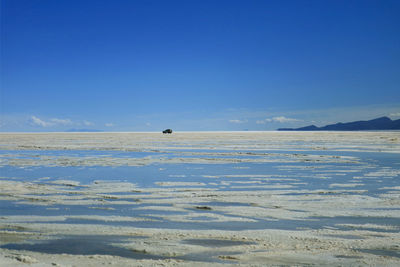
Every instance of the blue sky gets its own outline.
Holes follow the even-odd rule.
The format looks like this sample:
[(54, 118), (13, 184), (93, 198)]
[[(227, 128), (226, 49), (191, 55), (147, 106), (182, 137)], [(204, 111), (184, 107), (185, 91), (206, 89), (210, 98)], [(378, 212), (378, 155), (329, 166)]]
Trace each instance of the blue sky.
[(96, 129), (108, 131), (159, 131), (166, 128), (184, 131), (207, 130), (271, 130), (281, 127), (294, 127), (312, 124), (322, 125), (339, 121), (370, 119), (380, 116), (390, 116), (393, 120), (400, 117), (400, 1), (338, 1), (291, 1), (287, 0), (265, 1), (200, 0), (182, 1), (27, 0), (1, 0), (1, 52), (0, 131), (61, 131), (73, 128)]

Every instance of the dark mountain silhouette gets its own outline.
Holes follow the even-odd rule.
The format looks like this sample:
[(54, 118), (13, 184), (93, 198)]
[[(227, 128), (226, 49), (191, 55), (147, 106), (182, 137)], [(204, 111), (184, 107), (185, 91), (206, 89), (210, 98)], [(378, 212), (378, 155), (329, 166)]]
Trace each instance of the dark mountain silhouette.
[(307, 126), (298, 128), (279, 128), (278, 131), (350, 131), (373, 130), (400, 130), (400, 119), (396, 120), (392, 120), (386, 116), (366, 121), (359, 121), (344, 123), (339, 123), (328, 125), (322, 127), (318, 127), (314, 125)]

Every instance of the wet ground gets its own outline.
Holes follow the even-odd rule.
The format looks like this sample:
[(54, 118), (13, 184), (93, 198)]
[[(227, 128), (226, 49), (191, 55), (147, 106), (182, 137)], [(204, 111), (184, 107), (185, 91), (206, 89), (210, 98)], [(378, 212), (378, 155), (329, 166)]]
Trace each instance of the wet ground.
[[(0, 169), (0, 246), (5, 252), (21, 251), (37, 257), (53, 254), (82, 255), (93, 261), (105, 259), (94, 259), (92, 255), (102, 255), (148, 262), (173, 260), (175, 265), (187, 262), (228, 264), (233, 262), (245, 264), (260, 264), (268, 258), (274, 264), (289, 265), (297, 262), (317, 265), (365, 263), (372, 265), (385, 259), (384, 265), (399, 264), (400, 194), (400, 132), (383, 132), (379, 133), (292, 133), (284, 133), (283, 141), (274, 133), (210, 133), (207, 140), (202, 135), (197, 139), (188, 133), (168, 136), (122, 135), (119, 143), (118, 134), (93, 134), (93, 143), (88, 142), (85, 135), (15, 135), (1, 134)], [(44, 137), (53, 140), (44, 144)]]

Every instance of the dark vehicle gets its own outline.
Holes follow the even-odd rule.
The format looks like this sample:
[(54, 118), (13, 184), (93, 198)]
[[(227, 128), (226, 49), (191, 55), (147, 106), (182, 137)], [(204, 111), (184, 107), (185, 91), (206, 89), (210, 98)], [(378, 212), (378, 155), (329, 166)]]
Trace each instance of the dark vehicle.
[(172, 129), (167, 129), (163, 131), (163, 134), (172, 134), (173, 130), (172, 132)]

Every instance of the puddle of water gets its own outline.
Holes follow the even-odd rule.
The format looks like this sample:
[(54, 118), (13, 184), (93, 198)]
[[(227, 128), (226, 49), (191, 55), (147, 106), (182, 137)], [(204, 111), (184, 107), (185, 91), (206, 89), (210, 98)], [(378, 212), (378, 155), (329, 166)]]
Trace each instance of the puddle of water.
[[(83, 215), (92, 216), (90, 215), (109, 216), (130, 216), (134, 217), (152, 215), (183, 215), (187, 212), (168, 210), (169, 209), (162, 210), (146, 209), (146, 206), (153, 206), (153, 204), (138, 204), (137, 202), (133, 202), (133, 204), (121, 204), (113, 205), (111, 200), (108, 204), (75, 205), (40, 205), (28, 204), (6, 200), (0, 200), (0, 214), (4, 216), (23, 215), (27, 216), (31, 215), (46, 216), (62, 216)], [(170, 204), (164, 204), (160, 203), (156, 205), (167, 208), (171, 206)]]
[(195, 220), (208, 221), (212, 221), (217, 220), (216, 218), (205, 216), (195, 216), (197, 217), (192, 217), (191, 220)]
[[(87, 223), (117, 225), (134, 225), (140, 227), (155, 227), (167, 229), (221, 229), (234, 230), (257, 229), (277, 229), (300, 230), (305, 228), (310, 229), (318, 229), (328, 226), (344, 230), (351, 230), (358, 229), (335, 224), (374, 224), (394, 226), (400, 225), (400, 219), (394, 218), (352, 217), (313, 217), (306, 220), (281, 220), (277, 221), (261, 220), (254, 218), (258, 222), (215, 222), (204, 214), (210, 212), (220, 215), (226, 215), (213, 209), (214, 206), (226, 206), (245, 207), (252, 204), (236, 202), (204, 202), (194, 204), (192, 208), (187, 208), (188, 212), (196, 212), (199, 216), (192, 218), (206, 222), (175, 222), (166, 220), (160, 215), (183, 215), (188, 213), (184, 211), (150, 209), (140, 209), (147, 205), (134, 202), (133, 198), (124, 198), (124, 195), (149, 194), (140, 192), (140, 188), (150, 187), (155, 189), (154, 182), (158, 181), (177, 182), (201, 182), (207, 184), (212, 181), (216, 186), (206, 185), (213, 189), (228, 191), (275, 190), (277, 188), (233, 188), (220, 182), (249, 181), (257, 177), (262, 185), (276, 185), (276, 182), (268, 181), (269, 177), (295, 178), (298, 183), (305, 183), (295, 189), (319, 189), (324, 195), (331, 192), (330, 184), (345, 184), (354, 181), (353, 177), (357, 176), (365, 178), (364, 174), (388, 168), (388, 172), (399, 169), (394, 165), (399, 155), (388, 153), (354, 152), (336, 151), (304, 151), (300, 154), (315, 155), (354, 156), (358, 161), (349, 163), (325, 162), (321, 163), (288, 162), (217, 164), (164, 164), (158, 163), (147, 166), (128, 166), (108, 167), (104, 166), (80, 167), (52, 167), (40, 166), (23, 169), (13, 166), (0, 166), (0, 171), (2, 176), (23, 181), (34, 181), (40, 178), (47, 177), (42, 183), (49, 184), (56, 179), (62, 179), (78, 181), (83, 185), (92, 184), (94, 180), (125, 181), (138, 185), (138, 191), (132, 190), (125, 192), (99, 192), (99, 198), (105, 198), (104, 205), (61, 205), (41, 206), (34, 203), (30, 205), (21, 202), (5, 200), (0, 200), (0, 214), (4, 216), (10, 215), (39, 215), (43, 216), (72, 215), (133, 216), (131, 217), (155, 218), (157, 222), (108, 222), (92, 220), (83, 220), (67, 219), (66, 223)], [(24, 151), (13, 157), (62, 156), (86, 156), (97, 157), (112, 156), (117, 158), (122, 157), (138, 157), (163, 155), (168, 158), (175, 157), (170, 153), (156, 151), (150, 152), (92, 151)], [(393, 177), (388, 174), (382, 183), (378, 182), (384, 176), (375, 178), (368, 178), (368, 183), (356, 188), (369, 190), (361, 194), (370, 195), (376, 192), (380, 194), (386, 192), (375, 188), (398, 186), (399, 175)], [(277, 158), (287, 152), (286, 157), (293, 158), (298, 152), (292, 151), (281, 151)], [(132, 201), (132, 205), (113, 205), (114, 201)], [(376, 232), (394, 232), (399, 230), (370, 229), (359, 228)], [(345, 175), (333, 176), (336, 170), (349, 170)], [(244, 149), (241, 154), (236, 152), (235, 157), (240, 158), (249, 156)], [(273, 151), (258, 151), (256, 155), (267, 156), (262, 153), (273, 153)], [(74, 191), (66, 194), (79, 193), (82, 187), (76, 186)], [(343, 234), (342, 238), (354, 239), (361, 238)], [(292, 181), (283, 180), (278, 182), (283, 185), (291, 184)], [(349, 191), (338, 194), (359, 194)], [(297, 193), (293, 189), (291, 195), (311, 193)], [(281, 163), (288, 167), (280, 170)], [(320, 179), (328, 175), (330, 179)], [(203, 152), (211, 152), (207, 148)], [(103, 193), (112, 197), (102, 196)], [(264, 181), (263, 175), (267, 176)], [(180, 153), (178, 149), (175, 154)], [(220, 157), (213, 155), (209, 157)], [(185, 175), (181, 177), (176, 174)], [(146, 204), (150, 206), (155, 204)]]
[(202, 206), (229, 206), (242, 207), (242, 206), (246, 207), (251, 206), (251, 203), (233, 202), (215, 202), (211, 201), (209, 202), (201, 202), (197, 203), (197, 205)]
[[(257, 222), (255, 223), (231, 221), (229, 223), (225, 222), (216, 222), (212, 221), (198, 222), (183, 222), (171, 221), (164, 219), (160, 217), (153, 216), (139, 217), (136, 218), (143, 218), (145, 221), (104, 221), (100, 220), (80, 219), (74, 219), (68, 218), (62, 223), (73, 224), (84, 224), (103, 225), (122, 226), (126, 226), (144, 228), (176, 229), (185, 230), (230, 230), (234, 231), (239, 230), (247, 230), (252, 229), (256, 230), (269, 228), (262, 222)], [(59, 223), (59, 221), (47, 222), (50, 224), (55, 223)], [(278, 226), (279, 222), (272, 222)], [(148, 221), (145, 219), (151, 219), (155, 221)], [(275, 227), (271, 228), (275, 230)]]
[(375, 234), (370, 234), (367, 236), (374, 237), (379, 237), (377, 238), (385, 237), (385, 235)]
[[(249, 230), (274, 229), (287, 230), (297, 230), (301, 231), (305, 229), (320, 229), (328, 226), (343, 230), (354, 230), (354, 228), (345, 226), (338, 226), (337, 223), (366, 223), (363, 221), (369, 219), (371, 223), (371, 217), (338, 217), (319, 219), (315, 218), (308, 220), (263, 220), (259, 219), (255, 222), (230, 221), (222, 222), (214, 221), (206, 219), (204, 222), (198, 222), (194, 221), (190, 222), (172, 221), (162, 217), (159, 217), (155, 214), (149, 213), (148, 215), (144, 214), (136, 214), (135, 218), (142, 218), (146, 221), (108, 221), (86, 219), (68, 218), (62, 223), (75, 224), (94, 224), (120, 226), (131, 226), (145, 228), (177, 229), (194, 230), (228, 230), (232, 231)], [(376, 232), (397, 232), (397, 230), (368, 228), (361, 228), (364, 230), (368, 230)], [(394, 220), (387, 220), (385, 224), (398, 225), (400, 219), (392, 218)], [(208, 211), (198, 211), (199, 216), (193, 217), (195, 221), (198, 217), (209, 217), (201, 214)], [(379, 219), (386, 219), (384, 218), (374, 218), (381, 222)], [(148, 221), (145, 219), (151, 219), (155, 221)], [(47, 222), (50, 223), (59, 223), (57, 222)]]
[[(132, 242), (132, 239), (137, 239), (148, 238), (145, 236), (110, 236), (106, 235), (102, 236), (72, 236), (63, 236), (59, 239), (50, 240), (37, 242), (32, 244), (17, 244), (13, 243), (1, 246), (0, 248), (3, 248), (13, 250), (23, 250), (51, 254), (93, 255), (106, 255), (117, 256), (139, 260), (144, 259), (158, 260), (171, 258), (190, 261), (227, 263), (232, 262), (220, 258), (219, 255), (232, 254), (238, 254), (237, 252), (213, 251), (205, 251), (201, 253), (190, 253), (182, 256), (174, 257), (168, 257), (150, 254), (136, 250), (132, 250), (112, 245), (112, 243), (123, 243)], [(216, 240), (210, 239), (198, 240), (192, 239), (194, 240), (185, 240), (189, 243), (197, 243), (203, 247), (203, 242), (211, 244), (212, 245), (207, 247), (221, 247), (247, 244), (252, 242), (247, 242), (224, 240)]]
[[(309, 217), (312, 219), (316, 219), (316, 221), (309, 222), (315, 227), (324, 226), (329, 226), (334, 227), (341, 230), (355, 230), (353, 229), (367, 230), (375, 232), (398, 232), (398, 229), (390, 229), (367, 227), (357, 227), (358, 224), (373, 224), (385, 226), (389, 226), (398, 227), (400, 224), (400, 219), (392, 217), (372, 217), (364, 216), (366, 217), (358, 216), (338, 216), (334, 217)], [(339, 225), (342, 224), (355, 224), (355, 226), (348, 225)]]
[(146, 238), (142, 236), (127, 237), (121, 236), (66, 236), (60, 239), (50, 240), (38, 243), (30, 244), (8, 244), (0, 247), (3, 248), (17, 250), (24, 250), (52, 254), (63, 254), (61, 253), (76, 255), (107, 255), (118, 256), (135, 259), (152, 259), (156, 260), (161, 259), (165, 259), (165, 257), (143, 253), (111, 245), (108, 243), (124, 243), (128, 242), (128, 239), (139, 238)]
[(373, 254), (375, 255), (382, 256), (386, 256), (400, 258), (400, 250), (386, 249), (359, 249), (358, 251), (365, 253)]

